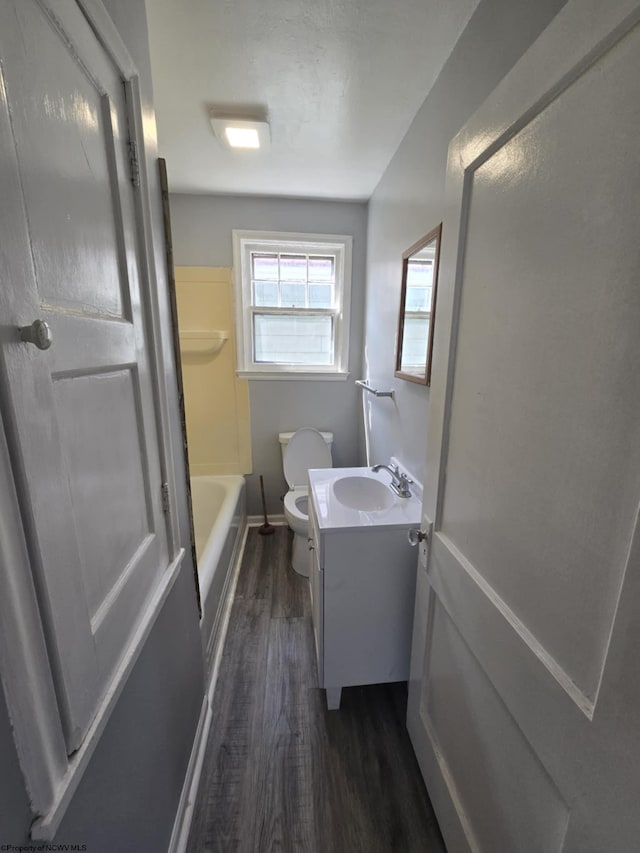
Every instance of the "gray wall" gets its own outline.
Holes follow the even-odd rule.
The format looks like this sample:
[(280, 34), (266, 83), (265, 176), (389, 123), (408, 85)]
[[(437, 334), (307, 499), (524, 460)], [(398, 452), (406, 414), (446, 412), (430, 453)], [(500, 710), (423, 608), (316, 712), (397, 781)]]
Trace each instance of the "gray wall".
[(336, 466), (361, 465), (362, 421), (360, 394), (354, 384), (354, 379), (360, 378), (363, 326), (367, 207), (365, 203), (334, 202), (251, 197), (174, 194), (170, 197), (175, 260), (176, 265), (233, 266), (231, 230), (241, 229), (343, 234), (353, 236), (353, 268), (349, 367), (350, 375), (346, 382), (338, 381), (250, 380), (250, 392), (253, 475), (247, 478), (248, 513), (261, 513), (258, 474), (264, 474), (268, 513), (283, 513), (281, 498), (287, 489), (282, 470), (277, 433), (307, 426), (334, 431), (333, 459)]
[[(104, 733), (65, 816), (56, 841), (87, 845), (91, 853), (110, 853), (117, 850), (134, 850), (140, 853), (155, 853), (167, 849), (204, 693), (203, 662), (189, 549), (182, 571), (164, 605), (108, 723)], [(30, 821), (23, 777), (17, 763), (4, 698), (0, 696), (0, 843), (26, 843)], [(145, 124), (153, 117), (151, 82), (144, 0), (103, 0), (140, 71)], [(150, 138), (146, 143), (156, 240), (157, 261), (165, 338), (165, 366), (170, 392), (174, 447), (181, 447), (174, 366), (171, 351), (161, 226), (159, 189), (156, 176), (156, 147)], [(182, 459), (175, 460), (180, 484), (177, 496), (183, 542), (188, 542), (188, 524)]]
[[(396, 389), (395, 400), (369, 398), (367, 402), (372, 462), (387, 460), (391, 454), (396, 456), (423, 482), (429, 398), (429, 388), (393, 378), (400, 286), (402, 252), (442, 221), (448, 143), (565, 3), (564, 0), (482, 0), (384, 174), (369, 203), (364, 370), (374, 386)], [(454, 239), (454, 235), (443, 233), (442, 242)]]

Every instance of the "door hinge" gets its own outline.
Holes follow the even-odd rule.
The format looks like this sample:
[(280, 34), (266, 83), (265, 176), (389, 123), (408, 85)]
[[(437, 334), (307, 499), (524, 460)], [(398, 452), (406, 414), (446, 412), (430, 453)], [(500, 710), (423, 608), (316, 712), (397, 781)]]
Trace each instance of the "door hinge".
[(170, 510), (170, 501), (169, 486), (166, 482), (162, 484), (161, 488), (162, 498), (162, 508), (164, 513), (168, 514)]
[(129, 140), (128, 146), (129, 150), (130, 174), (131, 181), (134, 187), (140, 187), (140, 172), (137, 141), (133, 140)]

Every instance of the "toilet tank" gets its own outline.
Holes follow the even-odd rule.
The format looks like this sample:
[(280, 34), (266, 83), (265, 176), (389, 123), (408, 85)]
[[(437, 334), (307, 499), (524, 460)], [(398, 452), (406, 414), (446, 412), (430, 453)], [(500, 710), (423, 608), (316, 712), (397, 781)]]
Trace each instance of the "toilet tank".
[[(281, 449), (281, 457), (285, 451), (284, 450), (292, 436), (294, 435), (295, 431), (279, 432), (278, 437)], [(331, 452), (332, 442), (333, 444), (333, 432), (329, 431), (319, 431), (328, 447)]]

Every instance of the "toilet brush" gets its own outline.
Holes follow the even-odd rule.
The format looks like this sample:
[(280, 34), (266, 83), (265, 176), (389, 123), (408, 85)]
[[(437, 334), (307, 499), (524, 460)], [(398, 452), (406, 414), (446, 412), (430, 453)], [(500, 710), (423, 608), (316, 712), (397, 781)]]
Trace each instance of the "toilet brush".
[(261, 535), (272, 535), (275, 531), (275, 527), (269, 523), (267, 519), (266, 504), (264, 490), (263, 476), (260, 474), (260, 484), (264, 522), (258, 529), (258, 533)]

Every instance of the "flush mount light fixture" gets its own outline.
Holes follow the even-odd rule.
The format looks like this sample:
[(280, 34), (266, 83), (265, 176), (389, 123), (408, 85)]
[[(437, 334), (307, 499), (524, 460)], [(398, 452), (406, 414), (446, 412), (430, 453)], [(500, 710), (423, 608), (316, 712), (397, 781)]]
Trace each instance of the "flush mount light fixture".
[(225, 117), (212, 113), (209, 118), (216, 137), (224, 147), (232, 149), (268, 149), (270, 141), (269, 126), (267, 120), (256, 120), (244, 118)]

